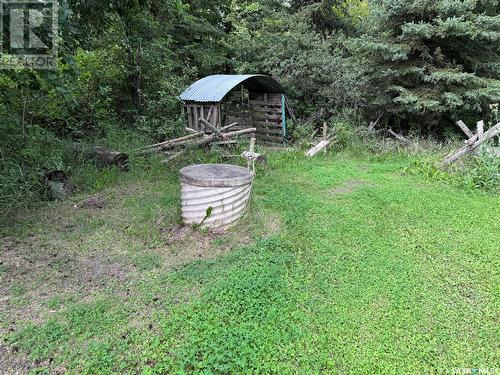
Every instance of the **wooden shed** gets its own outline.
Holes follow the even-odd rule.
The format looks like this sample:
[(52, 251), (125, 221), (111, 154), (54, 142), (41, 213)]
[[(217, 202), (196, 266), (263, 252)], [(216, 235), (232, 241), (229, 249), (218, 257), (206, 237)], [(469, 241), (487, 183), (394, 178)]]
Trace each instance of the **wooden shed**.
[(285, 90), (277, 81), (268, 76), (257, 74), (249, 75), (213, 75), (202, 78), (191, 85), (179, 96), (184, 103), (184, 112), (188, 128), (201, 131), (205, 129), (200, 122), (201, 118), (205, 119), (213, 126), (218, 129), (233, 123), (238, 122), (235, 130), (253, 127), (257, 129), (256, 136), (259, 141), (274, 143), (284, 142), (287, 132), (286, 103)]

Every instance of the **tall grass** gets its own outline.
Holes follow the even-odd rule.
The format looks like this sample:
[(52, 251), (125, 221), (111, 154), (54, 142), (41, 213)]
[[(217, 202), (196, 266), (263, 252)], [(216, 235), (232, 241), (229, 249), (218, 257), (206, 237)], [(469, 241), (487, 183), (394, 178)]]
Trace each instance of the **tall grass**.
[[(76, 187), (78, 192), (89, 191), (97, 191), (116, 182), (119, 178), (128, 178), (134, 173), (125, 175), (113, 168), (104, 169), (100, 167), (91, 159), (75, 151), (72, 140), (59, 138), (48, 130), (33, 124), (27, 128), (24, 135), (14, 129), (4, 133), (7, 135), (0, 141), (0, 221), (4, 222), (17, 210), (30, 208), (42, 201), (50, 199), (44, 177), (46, 172), (52, 170), (60, 170), (66, 173), (69, 179)], [(93, 145), (100, 145), (124, 152), (130, 155), (130, 163), (135, 167), (131, 170), (146, 169), (148, 165), (143, 157), (138, 157), (135, 150), (139, 147), (150, 142), (148, 138), (136, 132), (121, 129), (112, 125), (107, 125), (104, 137), (90, 136), (84, 140), (78, 142)]]
[[(130, 157), (130, 172), (125, 174), (113, 168), (103, 169), (82, 155), (75, 152), (71, 140), (62, 140), (44, 128), (34, 125), (27, 128), (24, 135), (12, 128), (0, 142), (0, 222), (4, 220), (17, 210), (30, 208), (40, 202), (49, 199), (43, 173), (55, 169), (64, 171), (75, 185), (78, 192), (96, 192), (120, 181), (138, 178), (162, 178), (162, 174), (168, 173), (166, 167), (158, 163), (151, 162), (151, 156), (142, 156), (137, 153), (137, 149), (153, 141), (145, 134), (111, 125), (105, 127), (104, 136), (91, 135), (86, 138), (85, 143), (104, 146), (127, 153)], [(439, 166), (439, 161), (449, 152), (460, 147), (461, 143), (458, 138), (441, 141), (435, 139), (410, 136), (408, 144), (404, 144), (380, 132), (370, 132), (359, 116), (345, 114), (327, 121), (328, 133), (335, 136), (335, 142), (330, 151), (366, 156), (374, 160), (398, 157), (408, 158), (408, 166), (403, 170), (407, 173), (420, 173), (433, 180), (445, 181), (467, 187), (496, 192), (500, 191), (500, 159), (487, 147), (481, 148), (478, 153), (445, 170)], [(174, 168), (187, 161), (193, 162), (224, 162), (235, 163), (238, 159), (228, 160), (221, 157), (221, 150), (213, 149), (212, 151), (194, 150), (170, 165)], [(309, 147), (314, 126), (310, 124), (295, 123), (292, 128), (296, 146), (304, 148)], [(320, 129), (317, 136), (322, 136)]]
[[(389, 158), (408, 158), (408, 164), (403, 172), (411, 174), (421, 174), (432, 180), (450, 183), (469, 189), (478, 189), (491, 192), (500, 192), (500, 158), (497, 149), (487, 145), (480, 148), (476, 152), (466, 156), (458, 162), (446, 168), (442, 166), (441, 161), (446, 155), (463, 146), (463, 142), (458, 133), (451, 133), (448, 138), (440, 140), (432, 137), (423, 137), (416, 134), (405, 135), (409, 143), (403, 143), (389, 135), (384, 130), (374, 131), (369, 131), (367, 126), (360, 117), (352, 114), (345, 114), (331, 119), (327, 122), (328, 134), (335, 136), (334, 144), (330, 148), (331, 152), (340, 152), (355, 155), (362, 155), (374, 160), (381, 160)], [(300, 124), (294, 124), (294, 138), (298, 140), (297, 146), (304, 148), (309, 147), (312, 140), (310, 136), (316, 130), (312, 124)], [(319, 138), (322, 132), (319, 128), (316, 133)]]

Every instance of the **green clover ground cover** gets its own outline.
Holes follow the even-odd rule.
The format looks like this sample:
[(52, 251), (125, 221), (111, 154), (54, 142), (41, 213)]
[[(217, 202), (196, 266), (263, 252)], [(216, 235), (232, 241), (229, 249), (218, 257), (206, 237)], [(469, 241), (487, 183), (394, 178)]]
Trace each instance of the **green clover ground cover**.
[[(270, 237), (256, 238), (255, 242), (214, 259), (191, 262), (172, 271), (147, 270), (147, 276), (133, 283), (135, 295), (129, 298), (103, 293), (93, 303), (74, 302), (43, 324), (27, 326), (9, 337), (9, 343), (41, 359), (54, 358), (54, 366), (59, 363), (72, 373), (141, 373), (148, 374), (179, 373), (381, 373), (386, 374), (452, 372), (454, 368), (500, 368), (499, 331), (499, 197), (494, 195), (427, 182), (417, 176), (405, 176), (400, 172), (410, 161), (402, 157), (379, 160), (343, 155), (305, 159), (297, 153), (272, 154), (269, 166), (258, 174), (251, 209), (280, 217), (280, 233)], [(132, 324), (139, 305), (149, 306), (140, 323)]]

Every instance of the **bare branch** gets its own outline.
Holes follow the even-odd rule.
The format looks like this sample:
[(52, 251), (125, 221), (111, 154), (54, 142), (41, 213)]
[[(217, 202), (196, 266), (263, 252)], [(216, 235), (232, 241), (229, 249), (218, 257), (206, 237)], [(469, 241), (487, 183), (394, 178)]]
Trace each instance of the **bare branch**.
[(410, 143), (410, 141), (405, 137), (401, 134), (399, 134), (395, 132), (390, 128), (388, 130), (389, 133), (395, 137), (395, 138), (404, 143)]

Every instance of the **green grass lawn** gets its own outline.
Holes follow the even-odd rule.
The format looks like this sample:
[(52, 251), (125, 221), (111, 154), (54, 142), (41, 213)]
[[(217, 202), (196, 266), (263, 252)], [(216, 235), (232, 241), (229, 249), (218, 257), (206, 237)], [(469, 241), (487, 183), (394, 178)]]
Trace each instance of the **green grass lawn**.
[(500, 201), (499, 196), (437, 183), (401, 173), (411, 160), (404, 157), (371, 158), (344, 154), (306, 159), (299, 152), (269, 154), (269, 165), (258, 171), (250, 211), (239, 227), (224, 234), (195, 232), (179, 227), (179, 188), (176, 173), (160, 171), (120, 182), (99, 194), (105, 203), (104, 209), (75, 209), (75, 201), (54, 204), (22, 217), (22, 223), (6, 231), (0, 268), (1, 327), (3, 342), (0, 346), (0, 372), (31, 369), (32, 373), (133, 373), (156, 374), (179, 373), (293, 373), (386, 374), (453, 373), (458, 368), (500, 369), (499, 268)]

